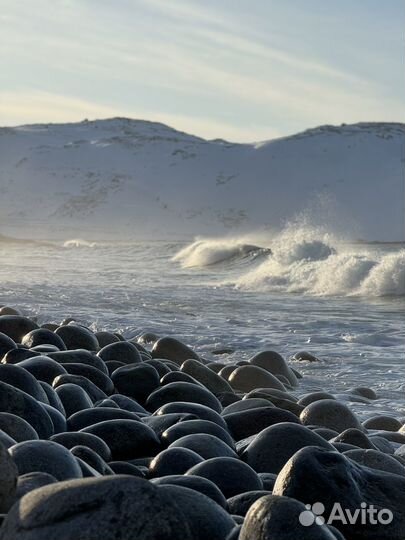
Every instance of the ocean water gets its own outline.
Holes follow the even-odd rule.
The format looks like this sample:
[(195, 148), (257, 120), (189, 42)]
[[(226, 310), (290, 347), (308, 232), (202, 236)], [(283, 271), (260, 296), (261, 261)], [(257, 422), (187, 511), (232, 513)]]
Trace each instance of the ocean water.
[[(319, 358), (317, 363), (290, 361), (304, 376), (294, 394), (300, 395), (313, 390), (325, 390), (340, 394), (347, 400), (347, 391), (356, 386), (369, 386), (376, 390), (380, 398), (374, 402), (356, 402), (350, 404), (363, 418), (379, 413), (405, 417), (405, 246), (396, 244), (351, 244), (328, 233), (310, 228), (290, 226), (277, 235), (252, 235), (241, 238), (197, 239), (193, 242), (95, 243), (74, 239), (58, 243), (26, 243), (0, 242), (0, 304), (17, 305), (28, 314), (37, 316), (40, 323), (47, 321), (59, 322), (68, 315), (96, 329), (119, 330), (129, 338), (150, 330), (162, 336), (171, 334), (191, 345), (205, 358), (226, 363), (248, 358), (259, 350), (274, 349), (290, 359), (297, 351), (307, 350)], [(232, 349), (230, 354), (216, 355), (215, 351), (221, 348)]]

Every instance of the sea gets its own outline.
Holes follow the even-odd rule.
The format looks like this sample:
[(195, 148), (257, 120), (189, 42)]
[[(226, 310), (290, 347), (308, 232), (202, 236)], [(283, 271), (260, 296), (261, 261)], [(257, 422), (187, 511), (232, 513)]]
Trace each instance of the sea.
[[(160, 336), (174, 336), (193, 347), (206, 360), (227, 364), (247, 359), (259, 351), (271, 349), (280, 352), (303, 377), (293, 394), (300, 396), (311, 391), (324, 390), (340, 396), (364, 419), (378, 413), (405, 418), (405, 244), (350, 242), (322, 230), (291, 226), (276, 234), (250, 234), (238, 237), (196, 238), (189, 241), (91, 242), (84, 238), (59, 241), (0, 241), (0, 305), (17, 306), (40, 322), (59, 322), (68, 316), (97, 330), (105, 329), (122, 332), (128, 339), (150, 331)], [(373, 387), (379, 398), (375, 401), (361, 399), (353, 401), (349, 391), (358, 386)], [(294, 354), (306, 350), (319, 359), (315, 362), (295, 360)]]

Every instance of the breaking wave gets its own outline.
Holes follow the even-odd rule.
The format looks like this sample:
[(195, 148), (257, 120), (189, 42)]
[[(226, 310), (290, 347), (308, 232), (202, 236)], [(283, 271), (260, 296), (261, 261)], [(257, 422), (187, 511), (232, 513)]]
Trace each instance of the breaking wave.
[(244, 259), (248, 258), (255, 259), (259, 256), (269, 254), (270, 250), (256, 245), (244, 243), (243, 241), (230, 239), (197, 239), (195, 242), (179, 251), (173, 258), (173, 260), (179, 262), (183, 268), (212, 266), (221, 263)]
[(71, 239), (64, 242), (63, 245), (64, 248), (69, 248), (94, 247), (97, 245), (95, 242), (90, 242), (83, 239)]
[(202, 267), (250, 256), (264, 255), (264, 260), (259, 259), (253, 267), (246, 271), (246, 266), (241, 265), (239, 276), (223, 282), (225, 286), (231, 284), (240, 289), (295, 293), (324, 296), (330, 295), (343, 296), (405, 296), (405, 249), (358, 244), (349, 244), (322, 229), (295, 225), (288, 225), (281, 233), (274, 235), (261, 244), (269, 246), (265, 248), (243, 243), (242, 240), (212, 239), (200, 239), (180, 251), (174, 258), (184, 267)]

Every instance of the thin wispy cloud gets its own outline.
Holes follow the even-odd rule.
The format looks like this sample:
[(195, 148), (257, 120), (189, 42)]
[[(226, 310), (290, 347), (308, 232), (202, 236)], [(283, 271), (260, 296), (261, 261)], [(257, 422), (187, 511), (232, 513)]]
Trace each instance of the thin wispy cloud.
[[(170, 0), (120, 0), (113, 4), (104, 0), (18, 1), (0, 0), (4, 32), (1, 37), (0, 59), (4, 68), (0, 74), (1, 93), (0, 124), (19, 124), (34, 120), (70, 120), (82, 112), (84, 117), (98, 117), (115, 113), (180, 122), (183, 130), (184, 119), (190, 118), (190, 131), (203, 136), (253, 140), (291, 133), (317, 124), (351, 122), (370, 120), (405, 120), (404, 106), (399, 85), (405, 78), (397, 73), (398, 62), (395, 18), (389, 39), (376, 43), (374, 13), (359, 12), (360, 7), (343, 0), (340, 11), (332, 5), (328, 11), (320, 0), (307, 0), (305, 7), (293, 0), (282, 2), (256, 0), (239, 6), (228, 0)], [(356, 28), (350, 26), (351, 16), (355, 22), (361, 15), (363, 22), (356, 39)], [(328, 32), (334, 37), (341, 32), (341, 43), (328, 42)], [(41, 94), (51, 96), (48, 104), (40, 99)], [(371, 69), (373, 54), (376, 59), (375, 70)], [(391, 16), (401, 13), (398, 6)], [(386, 28), (386, 19), (380, 28)]]

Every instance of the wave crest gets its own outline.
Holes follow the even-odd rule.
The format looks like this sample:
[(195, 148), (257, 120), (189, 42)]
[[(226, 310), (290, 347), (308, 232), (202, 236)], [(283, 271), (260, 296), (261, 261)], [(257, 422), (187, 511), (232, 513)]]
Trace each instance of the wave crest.
[(269, 253), (269, 249), (250, 244), (244, 243), (240, 240), (224, 239), (197, 239), (196, 241), (182, 249), (174, 256), (172, 260), (179, 262), (183, 268), (200, 267), (212, 266), (221, 263), (228, 262), (232, 260), (237, 260), (244, 259), (248, 257), (255, 258), (259, 255)]
[(97, 245), (95, 242), (90, 242), (83, 239), (77, 238), (79, 239), (71, 239), (64, 242), (63, 245), (64, 248), (69, 248), (94, 247)]

